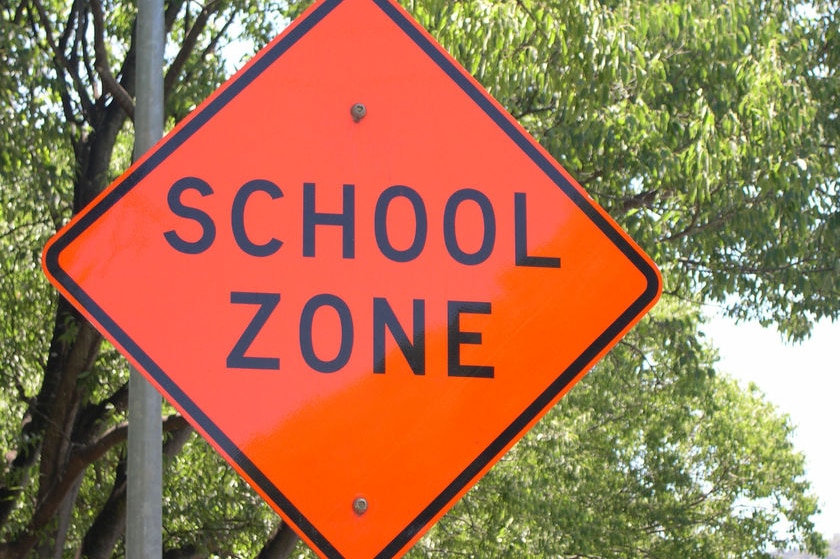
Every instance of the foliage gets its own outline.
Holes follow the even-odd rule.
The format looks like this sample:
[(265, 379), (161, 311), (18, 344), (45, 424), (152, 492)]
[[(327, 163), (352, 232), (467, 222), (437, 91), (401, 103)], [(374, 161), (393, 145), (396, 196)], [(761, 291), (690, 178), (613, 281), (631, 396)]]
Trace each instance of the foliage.
[[(803, 473), (802, 457), (791, 448), (791, 426), (753, 390), (744, 390), (714, 371), (714, 353), (701, 338), (698, 310), (704, 302), (723, 302), (733, 315), (775, 323), (791, 338), (806, 336), (814, 319), (840, 316), (840, 185), (838, 179), (840, 11), (835, 3), (682, 0), (670, 3), (582, 0), (409, 0), (405, 5), (549, 150), (661, 265), (666, 286), (664, 301), (509, 454), (410, 554), (411, 558), (460, 554), (473, 557), (767, 557), (772, 547), (801, 547), (822, 554), (825, 545), (809, 520), (817, 508)], [(126, 167), (131, 152), (135, 5), (117, 0), (0, 0), (0, 52), (6, 68), (0, 75), (0, 376), (0, 438), (6, 458), (0, 479), (0, 557), (121, 557), (125, 514), (126, 365), (98, 334), (49, 289), (39, 270), (39, 253), (49, 235)], [(283, 557), (289, 531), (170, 408), (164, 417), (166, 557)], [(205, 4), (171, 0), (166, 3), (167, 55), (165, 74), (167, 126), (173, 125), (206, 97), (255, 45), (261, 45), (309, 2), (211, 0)], [(312, 555), (300, 545), (296, 555)]]
[[(134, 4), (122, 2), (42, 2), (37, 0), (0, 4), (3, 59), (10, 61), (1, 77), (0, 126), (3, 149), (0, 158), (0, 260), (0, 302), (2, 310), (0, 425), (6, 460), (0, 485), (0, 557), (53, 556), (76, 549), (85, 557), (111, 557), (123, 534), (125, 513), (125, 459), (124, 455), (127, 366), (112, 348), (101, 348), (101, 338), (54, 294), (40, 273), (40, 252), (48, 236), (125, 168), (130, 158), (134, 55)], [(282, 22), (281, 5), (252, 2), (212, 2), (205, 6), (177, 0), (167, 4), (166, 22), (170, 44), (166, 72), (169, 122), (174, 122), (212, 91), (225, 76), (224, 62), (216, 52), (230, 42), (263, 43), (276, 31), (270, 22)], [(274, 518), (229, 470), (204, 444), (191, 443), (179, 454), (189, 430), (181, 418), (171, 416), (165, 421), (167, 454), (175, 456), (168, 466), (167, 493), (177, 494), (173, 484), (195, 496), (210, 482), (190, 473), (189, 463), (203, 466), (202, 472), (224, 482), (218, 489), (219, 505), (209, 506), (198, 522), (205, 530), (224, 525), (224, 531), (193, 537), (195, 515), (183, 498), (169, 502), (166, 544), (172, 553), (191, 549), (247, 555), (261, 548)], [(232, 531), (250, 526), (244, 538)]]
[[(840, 534), (835, 534), (829, 542), (829, 549), (825, 559), (840, 559)], [(788, 551), (779, 556), (783, 559), (815, 559), (817, 558), (813, 555), (795, 551)]]
[(813, 320), (838, 313), (838, 210), (836, 92), (836, 42), (837, 9), (824, 19), (800, 17), (804, 5), (784, 2), (736, 3), (543, 2), (522, 0), (505, 2), (414, 2), (421, 20), (461, 61), (622, 224), (664, 266), (667, 292), (697, 302), (726, 302), (732, 315), (775, 323), (793, 339), (807, 335)]
[[(724, 557), (769, 558), (775, 546), (784, 546), (787, 539), (821, 550), (820, 538), (811, 533), (808, 518), (815, 506), (815, 498), (807, 496), (802, 456), (792, 450), (790, 438), (792, 428), (787, 418), (777, 414), (753, 388), (744, 392), (734, 381), (714, 373), (712, 351), (697, 340), (697, 317), (666, 306), (642, 324), (598, 365), (438, 526), (410, 557), (436, 557), (455, 549), (466, 549), (473, 557), (587, 557), (622, 558)], [(789, 533), (775, 534), (779, 524), (791, 527)]]

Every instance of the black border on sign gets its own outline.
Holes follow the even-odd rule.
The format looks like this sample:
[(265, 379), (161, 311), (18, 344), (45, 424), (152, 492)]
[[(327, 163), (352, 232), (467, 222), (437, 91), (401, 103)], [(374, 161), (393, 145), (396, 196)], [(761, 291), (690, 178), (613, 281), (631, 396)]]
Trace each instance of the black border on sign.
[[(439, 66), (572, 201), (642, 273), (647, 282), (646, 290), (529, 406), (385, 547), (376, 555), (375, 559), (391, 559), (466, 487), (509, 444), (575, 379), (594, 358), (611, 344), (658, 296), (661, 284), (657, 272), (635, 248), (592, 204), (514, 123), (467, 74), (465, 70), (455, 63), (389, 0), (372, 0), (409, 38)], [(292, 28), (279, 41), (260, 56), (190, 120), (167, 139), (140, 165), (84, 215), (76, 221), (48, 248), (44, 259), (47, 270), (181, 407), (287, 516), (329, 559), (344, 559), (338, 551), (258, 468), (137, 344), (59, 265), (59, 254), (72, 242), (249, 85), (272, 64), (344, 0), (326, 0)]]

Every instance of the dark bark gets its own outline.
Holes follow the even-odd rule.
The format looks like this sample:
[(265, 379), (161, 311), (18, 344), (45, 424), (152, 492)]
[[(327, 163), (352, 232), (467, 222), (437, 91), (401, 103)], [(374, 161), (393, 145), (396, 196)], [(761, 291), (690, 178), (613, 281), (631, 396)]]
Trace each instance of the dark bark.
[[(32, 403), (22, 430), (22, 441), (11, 467), (13, 471), (6, 479), (24, 478), (28, 469), (40, 458), (36, 509), (32, 519), (38, 531), (23, 534), (15, 543), (1, 548), (0, 552), (14, 550), (12, 557), (24, 556), (37, 541), (43, 528), (76, 483), (76, 475), (71, 479), (61, 475), (69, 459), (69, 445), (80, 395), (77, 389), (77, 381), (81, 373), (90, 369), (98, 351), (102, 337), (62, 299), (58, 306), (54, 331), (41, 390)], [(3, 499), (0, 519), (6, 520), (23, 486), (22, 482), (15, 486), (7, 485), (1, 489)], [(55, 495), (55, 486), (62, 481), (65, 494), (59, 499), (47, 499), (47, 495)], [(49, 518), (44, 518), (43, 511), (49, 511)], [(61, 523), (55, 523), (55, 529), (59, 529)]]
[[(0, 558), (24, 558), (34, 550), (39, 556), (50, 557), (63, 553), (65, 536), (82, 476), (89, 465), (125, 439), (125, 425), (113, 426), (113, 414), (125, 410), (127, 387), (122, 387), (104, 401), (93, 403), (84, 376), (92, 372), (103, 338), (65, 299), (59, 298), (42, 384), (37, 394), (29, 401), (21, 426), (17, 449), (12, 450), (0, 483), (0, 526), (6, 524), (12, 511), (21, 504), (22, 488), (32, 484), (37, 487), (33, 511), (26, 528), (0, 545)], [(103, 7), (99, 1), (73, 0), (66, 15), (56, 20), (40, 0), (25, 0), (16, 13), (15, 24), (28, 26), (30, 37), (49, 53), (56, 78), (51, 82), (68, 129), (79, 131), (71, 141), (75, 156), (72, 210), (75, 215), (106, 187), (115, 144), (133, 110), (136, 52), (132, 35), (121, 64), (112, 65), (106, 43)], [(122, 461), (115, 472), (115, 481), (110, 496), (85, 537), (79, 553), (84, 557), (108, 557), (122, 534), (125, 526), (125, 473)], [(192, 24), (171, 67), (166, 74), (167, 90), (172, 90), (213, 15), (226, 5), (219, 0), (210, 0)], [(164, 452), (170, 456), (179, 451), (192, 431), (181, 418), (170, 420)], [(166, 3), (165, 26), (169, 33), (182, 10), (185, 0), (172, 0)]]
[[(107, 559), (112, 556), (114, 548), (119, 540), (124, 536), (126, 523), (126, 499), (127, 493), (126, 458), (123, 453), (117, 466), (114, 483), (109, 497), (85, 535), (79, 557), (83, 559)], [(166, 459), (171, 459), (180, 452), (193, 430), (181, 417), (170, 417), (164, 425), (164, 430), (166, 437), (163, 447), (163, 454)]]
[(126, 517), (126, 494), (127, 484), (125, 455), (123, 454), (116, 468), (114, 481), (111, 492), (104, 506), (99, 512), (84, 538), (81, 551), (79, 555), (80, 559), (106, 559), (110, 558), (117, 543), (124, 534)]
[(186, 546), (181, 548), (165, 550), (162, 555), (162, 559), (202, 559), (202, 555), (198, 553), (197, 549), (193, 546)]
[(290, 557), (299, 539), (297, 535), (287, 523), (281, 521), (272, 533), (269, 539), (255, 559), (286, 559)]
[(75, 481), (59, 506), (55, 514), (57, 518), (57, 527), (55, 531), (55, 535), (54, 542), (48, 542), (38, 554), (43, 557), (50, 557), (53, 559), (62, 559), (64, 548), (58, 544), (65, 541), (71, 525), (74, 507), (81, 486), (82, 476), (79, 476)]
[(60, 375), (48, 373), (55, 370), (66, 345), (65, 339), (70, 335), (68, 331), (76, 321), (75, 312), (62, 297), (58, 304), (54, 329), (49, 351), (45, 376), (38, 394), (30, 403), (22, 423), (21, 438), (15, 457), (4, 479), (11, 480), (0, 487), (0, 523), (5, 523), (12, 509), (22, 488), (26, 483), (27, 472), (40, 456), (42, 436), (50, 419), (50, 404), (55, 398), (59, 383)]
[[(16, 503), (28, 471), (38, 461), (38, 488), (34, 512), (26, 531), (13, 542), (0, 548), (1, 556), (22, 557), (39, 540), (53, 542), (53, 550), (63, 548), (64, 521), (52, 522), (54, 515), (62, 509), (65, 522), (73, 509), (75, 490), (84, 468), (78, 469), (79, 455), (73, 455), (73, 446), (80, 443), (77, 430), (80, 409), (86, 409), (88, 394), (79, 382), (80, 376), (91, 371), (103, 338), (65, 299), (59, 298), (53, 332), (41, 389), (30, 405), (21, 430), (21, 442), (6, 478), (18, 483), (7, 483), (0, 487), (0, 523), (5, 522)], [(77, 161), (73, 209), (76, 214), (106, 186), (110, 163), (117, 137), (127, 117), (122, 106), (103, 95), (93, 104), (80, 94), (81, 110), (91, 129), (73, 143)], [(68, 84), (72, 83), (77, 91), (82, 88), (76, 52), (68, 58), (64, 52), (71, 35), (81, 35), (71, 30), (83, 28), (89, 5), (82, 2), (74, 2), (58, 44), (53, 41), (54, 33), (43, 7), (37, 0), (32, 0), (31, 21), (36, 34), (40, 24), (53, 55), (62, 99), (69, 99)], [(119, 90), (131, 96), (134, 88), (134, 46), (127, 51)], [(83, 439), (91, 439), (96, 433), (87, 423)], [(94, 40), (101, 45), (105, 37), (97, 36)], [(38, 548), (41, 556), (54, 555)], [(48, 525), (52, 525), (51, 533), (42, 533)], [(101, 34), (105, 31), (99, 25), (94, 31)]]
[[(42, 385), (27, 414), (17, 455), (13, 462), (11, 479), (22, 478), (27, 470), (40, 458), (38, 500), (38, 507), (64, 476), (59, 475), (67, 465), (77, 411), (87, 398), (78, 385), (79, 376), (90, 370), (97, 355), (102, 339), (99, 333), (60, 297)], [(93, 130), (75, 143), (78, 166), (74, 189), (74, 213), (80, 211), (107, 183), (107, 173), (117, 136), (127, 116), (119, 103), (104, 104), (103, 96), (95, 104), (83, 102), (82, 110)], [(58, 44), (53, 42), (53, 31), (41, 4), (33, 1), (34, 13), (42, 26), (60, 76), (69, 75), (73, 84), (79, 89), (78, 59), (66, 57), (63, 51), (74, 27), (84, 20), (84, 3), (78, 2), (74, 4)], [(6, 521), (20, 489), (7, 486), (0, 489), (0, 521)], [(124, 91), (133, 91), (134, 49), (129, 48), (124, 67), (129, 69), (124, 75), (121, 86)], [(59, 81), (66, 86), (68, 79)], [(65, 90), (61, 97), (68, 97)]]

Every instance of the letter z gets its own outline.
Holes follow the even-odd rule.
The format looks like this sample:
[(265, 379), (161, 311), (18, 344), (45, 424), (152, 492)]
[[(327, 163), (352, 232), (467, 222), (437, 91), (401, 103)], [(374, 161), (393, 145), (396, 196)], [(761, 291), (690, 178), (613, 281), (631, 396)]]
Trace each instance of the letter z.
[(257, 312), (229, 354), (226, 363), (227, 368), (274, 370), (279, 370), (279, 358), (273, 357), (260, 357), (246, 356), (245, 353), (250, 347), (272, 313), (279, 303), (280, 299), (280, 293), (231, 292), (229, 301), (233, 304), (242, 304), (259, 305)]

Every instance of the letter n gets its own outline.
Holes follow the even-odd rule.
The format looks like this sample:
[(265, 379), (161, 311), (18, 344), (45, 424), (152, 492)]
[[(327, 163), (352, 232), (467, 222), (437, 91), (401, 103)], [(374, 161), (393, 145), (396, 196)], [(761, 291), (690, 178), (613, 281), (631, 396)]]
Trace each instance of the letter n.
[(373, 321), (373, 346), (374, 373), (385, 374), (385, 331), (387, 327), (414, 374), (425, 375), (425, 301), (421, 299), (413, 299), (413, 342), (409, 341), (408, 336), (385, 298), (374, 298)]

